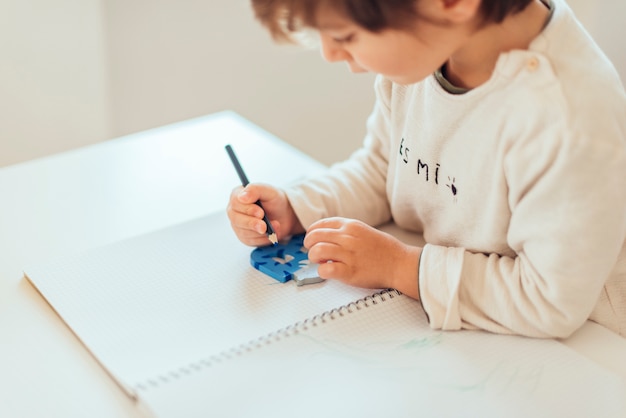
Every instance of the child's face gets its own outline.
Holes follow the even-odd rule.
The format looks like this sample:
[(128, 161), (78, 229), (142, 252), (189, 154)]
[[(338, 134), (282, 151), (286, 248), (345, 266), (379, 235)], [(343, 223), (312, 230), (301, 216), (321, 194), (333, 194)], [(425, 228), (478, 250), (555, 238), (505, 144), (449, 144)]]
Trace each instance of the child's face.
[(318, 14), (318, 29), (323, 57), (330, 62), (345, 61), (352, 72), (371, 72), (383, 75), (396, 83), (407, 84), (419, 82), (431, 74), (445, 63), (453, 53), (461, 47), (469, 35), (460, 28), (438, 24), (426, 19), (416, 21), (416, 29), (399, 30), (395, 29), (388, 29), (378, 33), (368, 31), (333, 11), (325, 9)]

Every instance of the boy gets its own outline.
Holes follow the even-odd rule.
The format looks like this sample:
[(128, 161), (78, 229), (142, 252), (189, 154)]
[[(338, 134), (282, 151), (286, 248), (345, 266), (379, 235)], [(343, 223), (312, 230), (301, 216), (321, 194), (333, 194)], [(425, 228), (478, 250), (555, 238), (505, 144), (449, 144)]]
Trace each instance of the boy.
[[(305, 231), (310, 260), (321, 263), (318, 274), (357, 286), (373, 288), (395, 288), (421, 302), (432, 327), (448, 330), (467, 328), (538, 337), (568, 337), (589, 318), (626, 337), (626, 96), (614, 68), (577, 22), (564, 0), (252, 0), (257, 16), (277, 39), (288, 39), (309, 28), (317, 31), (326, 61), (345, 61), (352, 72), (369, 71), (377, 73), (375, 108), (368, 121), (368, 133), (363, 146), (346, 161), (332, 167), (326, 175), (282, 190), (261, 183), (234, 190), (227, 209), (234, 231), (242, 242), (255, 246), (267, 244), (262, 210), (253, 203), (260, 198), (279, 238)], [(423, 248), (408, 246), (372, 227), (392, 219), (403, 228), (423, 233), (426, 243)]]

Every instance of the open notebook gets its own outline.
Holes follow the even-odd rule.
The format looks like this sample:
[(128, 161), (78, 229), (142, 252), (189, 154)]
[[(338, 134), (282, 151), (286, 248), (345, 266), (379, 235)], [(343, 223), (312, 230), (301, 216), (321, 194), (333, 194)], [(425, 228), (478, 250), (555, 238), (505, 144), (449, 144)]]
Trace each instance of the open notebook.
[(445, 333), (429, 329), (420, 304), (394, 291), (374, 291), (349, 287), (333, 280), (301, 288), (290, 282), (282, 284), (253, 269), (248, 262), (251, 249), (237, 242), (224, 213), (220, 213), (70, 257), (26, 268), (25, 275), (114, 379), (149, 412), (157, 417), (228, 416), (373, 416), (376, 410), (386, 416), (411, 416), (428, 411), (425, 415), (520, 416), (624, 416), (626, 409), (624, 382), (556, 341), (545, 341), (472, 332)]

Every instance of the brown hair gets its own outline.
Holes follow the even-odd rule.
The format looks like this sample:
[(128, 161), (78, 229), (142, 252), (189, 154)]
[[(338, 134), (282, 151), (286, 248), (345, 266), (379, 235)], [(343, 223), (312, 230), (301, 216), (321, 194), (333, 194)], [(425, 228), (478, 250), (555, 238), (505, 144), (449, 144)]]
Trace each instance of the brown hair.
[[(417, 16), (415, 8), (417, 0), (251, 0), (257, 19), (268, 28), (275, 40), (291, 40), (294, 33), (306, 27), (316, 28), (316, 14), (320, 7), (325, 6), (343, 15), (365, 29), (373, 32), (377, 32), (390, 28), (398, 29), (408, 27)], [(524, 10), (532, 0), (482, 0), (480, 9), (485, 22), (491, 22), (500, 23), (506, 16)]]

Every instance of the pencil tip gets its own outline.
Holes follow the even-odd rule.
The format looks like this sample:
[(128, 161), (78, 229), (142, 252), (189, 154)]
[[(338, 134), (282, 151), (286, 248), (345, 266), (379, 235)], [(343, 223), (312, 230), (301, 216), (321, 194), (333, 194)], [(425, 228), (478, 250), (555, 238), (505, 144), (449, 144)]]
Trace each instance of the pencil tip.
[(278, 243), (277, 235), (275, 233), (271, 233), (273, 234), (268, 235), (268, 237), (270, 241), (273, 245), (277, 245)]

